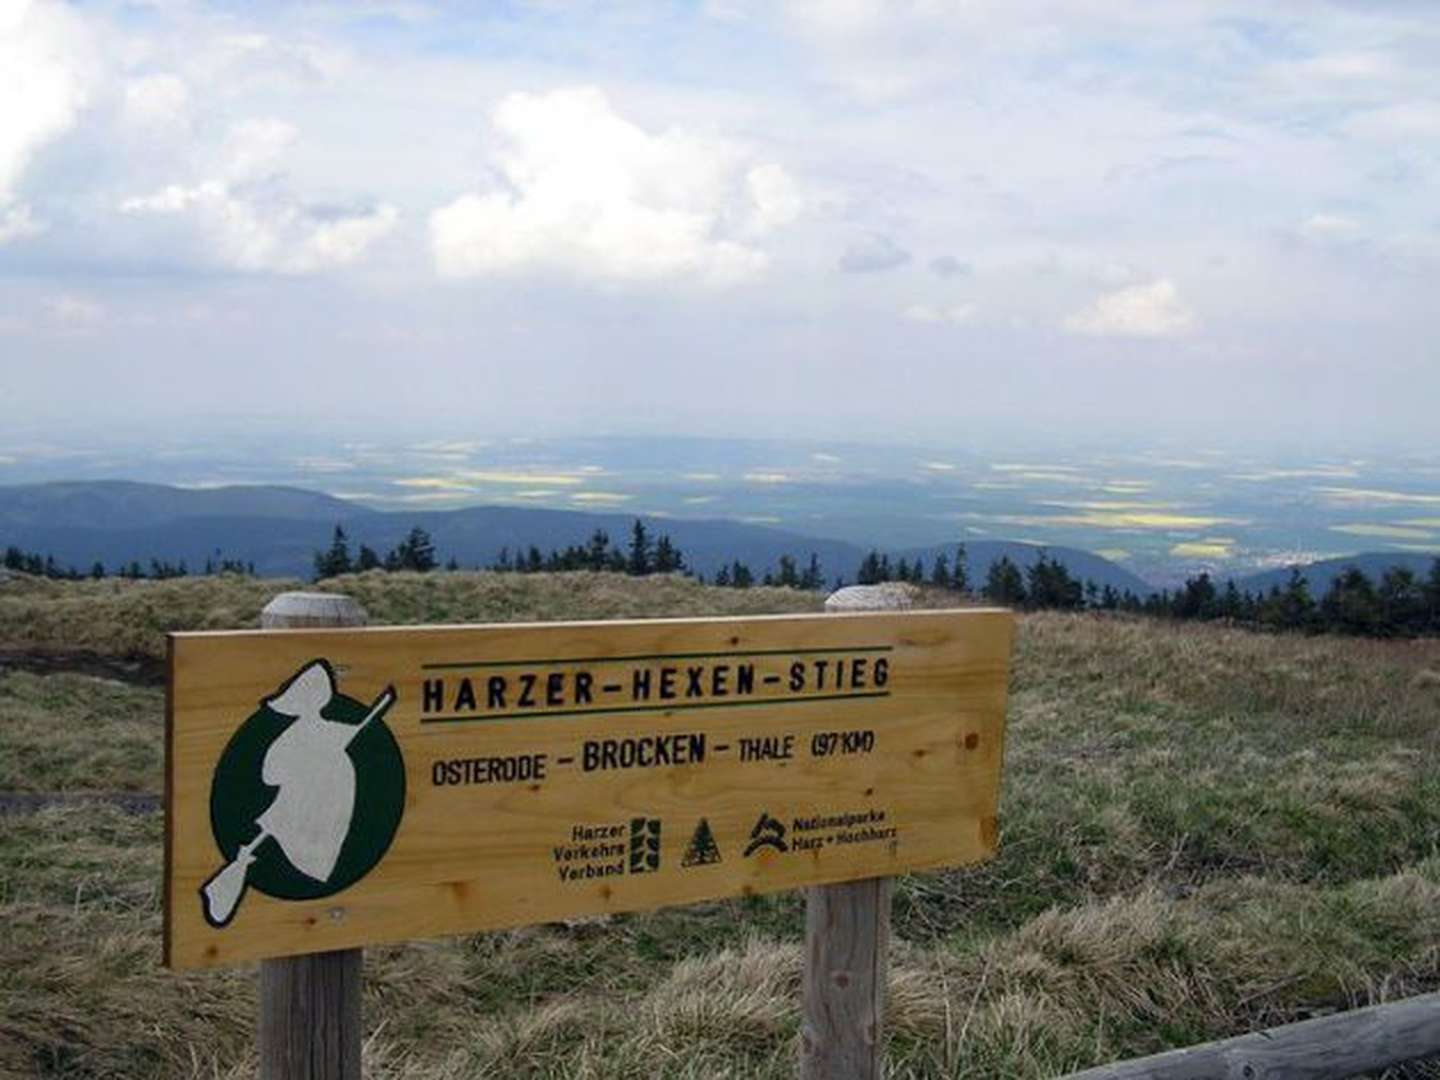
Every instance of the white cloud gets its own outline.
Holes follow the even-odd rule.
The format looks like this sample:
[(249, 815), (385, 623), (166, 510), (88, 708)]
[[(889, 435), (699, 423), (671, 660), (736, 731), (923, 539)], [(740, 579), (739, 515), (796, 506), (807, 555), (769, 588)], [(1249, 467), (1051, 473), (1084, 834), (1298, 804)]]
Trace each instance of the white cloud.
[(1389, 105), (1360, 113), (1351, 118), (1344, 127), (1347, 133), (1362, 138), (1391, 142), (1407, 142), (1412, 140), (1440, 138), (1440, 102), (1417, 101)]
[(915, 302), (902, 310), (901, 317), (909, 321), (930, 324), (963, 324), (971, 321), (977, 311), (976, 304), (966, 303), (947, 306), (934, 306)]
[(236, 183), (269, 178), (277, 172), (286, 153), (299, 137), (298, 129), (287, 122), (273, 118), (252, 118), (232, 126), (224, 140), (221, 169), (225, 179)]
[(128, 80), (124, 86), (122, 120), (127, 127), (143, 131), (167, 132), (188, 125), (191, 102), (191, 93), (185, 81), (177, 75), (166, 73), (156, 73)]
[(746, 161), (741, 147), (677, 130), (651, 133), (619, 114), (600, 89), (580, 86), (541, 94), (513, 93), (503, 98), (490, 116), (499, 146), (491, 161), (502, 182), (487, 191), (464, 194), (430, 216), (431, 247), (438, 273), (455, 278), (547, 269), (584, 278), (634, 281), (685, 276), (720, 284), (751, 278), (764, 270), (769, 256), (753, 243), (759, 236), (796, 218), (804, 205), (797, 185), (778, 164)]
[(398, 223), (399, 211), (387, 203), (340, 209), (304, 205), (287, 192), (281, 182), (283, 157), (300, 135), (292, 125), (275, 119), (251, 119), (232, 126), (219, 152), (218, 170), (221, 175), (192, 185), (171, 184), (150, 195), (127, 198), (120, 203), (121, 212), (132, 215), (188, 216), (208, 247), (208, 257), (219, 264), (239, 270), (307, 274), (354, 264)]
[(25, 237), (39, 234), (44, 231), (44, 225), (35, 219), (28, 205), (21, 203), (7, 203), (6, 196), (0, 192), (0, 245)]
[(1303, 221), (1298, 228), (1299, 235), (1307, 240), (1329, 242), (1350, 240), (1359, 236), (1362, 230), (1360, 224), (1353, 219), (1340, 215), (1316, 212)]
[(87, 60), (89, 41), (82, 23), (62, 5), (14, 0), (0, 0), (0, 244), (42, 231), (43, 226), (20, 196), (19, 186), (38, 149), (72, 129), (87, 99), (91, 63)]
[(754, 205), (752, 228), (759, 233), (794, 222), (804, 211), (804, 198), (799, 186), (786, 170), (773, 162), (751, 167), (746, 176), (747, 189)]
[(1181, 300), (1173, 282), (1166, 277), (1149, 283), (1133, 285), (1102, 295), (1089, 307), (1066, 318), (1063, 324), (1065, 329), (1073, 333), (1096, 336), (1141, 337), (1167, 337), (1180, 335), (1192, 330), (1196, 323), (1195, 315)]

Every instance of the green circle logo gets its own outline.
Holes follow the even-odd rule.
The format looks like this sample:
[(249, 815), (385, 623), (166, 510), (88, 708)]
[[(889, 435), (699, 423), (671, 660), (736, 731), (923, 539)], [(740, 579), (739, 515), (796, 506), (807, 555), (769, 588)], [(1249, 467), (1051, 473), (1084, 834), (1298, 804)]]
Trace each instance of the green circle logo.
[(224, 749), (212, 779), (210, 806), (212, 830), (224, 863), (200, 890), (205, 919), (218, 928), (230, 923), (248, 886), (280, 900), (309, 900), (334, 895), (364, 877), (383, 857), (398, 829), (405, 803), (405, 769), (399, 746), (382, 718), (397, 698), (392, 686), (369, 704), (336, 691), (334, 668), (322, 658), (302, 666), (244, 721)]

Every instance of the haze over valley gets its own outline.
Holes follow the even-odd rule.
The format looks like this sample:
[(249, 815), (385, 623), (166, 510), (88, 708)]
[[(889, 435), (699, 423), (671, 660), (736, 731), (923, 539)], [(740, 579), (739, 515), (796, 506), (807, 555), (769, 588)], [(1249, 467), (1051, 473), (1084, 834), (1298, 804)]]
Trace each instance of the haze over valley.
[[(127, 479), (202, 489), (239, 485), (282, 485), (330, 495), (340, 502), (310, 505), (302, 516), (315, 521), (313, 542), (297, 535), (296, 550), (275, 568), (293, 573), (336, 521), (376, 510), (393, 513), (392, 532), (411, 519), (444, 522), (445, 512), (481, 506), (603, 514), (610, 529), (634, 517), (747, 525), (751, 539), (777, 530), (789, 536), (753, 549), (762, 559), (789, 544), (801, 556), (801, 538), (833, 541), (828, 576), (853, 575), (852, 548), (894, 551), (1008, 540), (1092, 552), (1151, 585), (1170, 586), (1201, 570), (1237, 578), (1278, 567), (1375, 551), (1399, 558), (1440, 551), (1440, 453), (1336, 453), (1315, 458), (1191, 445), (1136, 449), (1093, 443), (983, 452), (977, 448), (870, 444), (840, 441), (653, 437), (438, 439), (392, 443), (373, 430), (354, 440), (272, 436), (207, 445), (165, 440), (144, 447), (119, 441), (61, 446), (39, 442), (0, 446), (0, 486), (64, 480)], [(467, 565), (492, 559), (502, 545), (552, 542), (588, 527), (581, 518), (555, 533), (557, 520), (508, 516), (470, 524), (459, 556)], [(708, 540), (692, 540), (722, 559), (725, 533), (712, 531)], [(156, 537), (164, 537), (166, 516), (156, 517)]]

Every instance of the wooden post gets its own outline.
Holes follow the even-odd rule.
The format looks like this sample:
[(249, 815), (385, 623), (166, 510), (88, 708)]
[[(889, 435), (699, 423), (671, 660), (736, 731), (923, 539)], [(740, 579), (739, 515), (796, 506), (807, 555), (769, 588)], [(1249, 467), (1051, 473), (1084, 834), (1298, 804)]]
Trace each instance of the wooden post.
[[(879, 878), (807, 888), (805, 972), (800, 1072), (802, 1080), (877, 1080), (882, 1074), (882, 1027), (887, 974), (892, 878)], [(903, 584), (891, 583), (873, 586), (854, 586), (837, 591), (826, 600), (827, 612), (897, 610), (912, 607), (912, 591)]]
[[(360, 1080), (362, 1032), (361, 1001), (363, 951), (359, 948), (264, 960), (260, 963), (258, 1037), (260, 1080)], [(289, 591), (273, 598), (260, 614), (261, 628), (341, 627), (366, 625), (368, 615), (360, 604), (346, 595)]]

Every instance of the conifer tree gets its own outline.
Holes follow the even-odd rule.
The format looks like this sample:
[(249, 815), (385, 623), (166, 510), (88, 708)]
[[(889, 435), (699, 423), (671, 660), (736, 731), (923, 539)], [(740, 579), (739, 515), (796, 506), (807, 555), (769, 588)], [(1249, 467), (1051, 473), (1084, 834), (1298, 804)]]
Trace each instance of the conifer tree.
[(587, 545), (587, 554), (588, 568), (597, 572), (606, 570), (610, 563), (610, 538), (605, 530), (597, 528), (592, 534)]
[(649, 574), (652, 569), (651, 543), (646, 529), (642, 521), (636, 518), (632, 527), (632, 534), (626, 566), (626, 572), (633, 576), (643, 576)]
[(951, 586), (958, 592), (967, 594), (970, 590), (970, 582), (968, 577), (967, 556), (966, 546), (962, 543), (957, 545), (953, 571), (951, 577)]
[(951, 588), (952, 583), (947, 556), (943, 552), (937, 555), (931, 574), (931, 583), (937, 587), (947, 589)]
[(986, 598), (992, 602), (1009, 606), (1017, 606), (1023, 604), (1026, 599), (1025, 583), (1020, 570), (1008, 556), (1003, 555), (998, 559), (991, 563), (983, 591)]
[(870, 585), (878, 583), (882, 580), (881, 575), (881, 563), (879, 553), (872, 549), (863, 559), (857, 572), (857, 583), (861, 585)]
[[(797, 588), (799, 584), (799, 578), (796, 563), (792, 556), (785, 554), (779, 557), (779, 572), (773, 583), (782, 587)], [(767, 573), (767, 584), (772, 583)]]
[(664, 574), (681, 572), (685, 570), (682, 552), (673, 544), (668, 534), (661, 534), (655, 546), (654, 557), (654, 572)]
[(315, 578), (320, 580), (351, 572), (352, 568), (347, 537), (341, 525), (337, 524), (334, 529), (331, 546), (327, 551), (315, 553), (314, 560)]
[(801, 576), (800, 583), (800, 588), (809, 591), (819, 590), (823, 585), (823, 575), (817, 553), (811, 552), (806, 569)]

